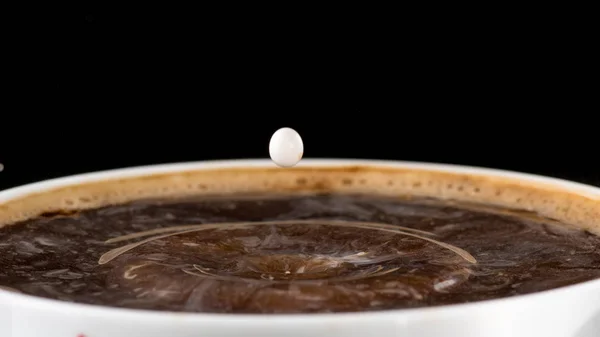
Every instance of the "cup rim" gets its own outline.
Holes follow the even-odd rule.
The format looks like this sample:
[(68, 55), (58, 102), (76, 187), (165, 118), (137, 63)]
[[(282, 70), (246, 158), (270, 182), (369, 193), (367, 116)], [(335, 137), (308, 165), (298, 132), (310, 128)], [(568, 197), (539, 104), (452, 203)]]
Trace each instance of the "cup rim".
[[(60, 310), (63, 314), (114, 316), (118, 319), (146, 320), (150, 319), (154, 321), (170, 320), (174, 317), (181, 321), (218, 323), (234, 320), (246, 320), (254, 322), (263, 322), (267, 320), (272, 324), (324, 322), (350, 319), (355, 320), (392, 319), (415, 317), (459, 314), (469, 310), (500, 306), (518, 307), (528, 301), (566, 295), (573, 292), (600, 291), (600, 278), (558, 288), (533, 293), (467, 303), (365, 312), (298, 314), (231, 314), (160, 311), (114, 307), (64, 301), (39, 297), (0, 289), (0, 301), (11, 305), (16, 304), (34, 310)], [(234, 159), (173, 163), (130, 167), (86, 173), (40, 181), (0, 191), (0, 203), (30, 194), (76, 184), (105, 181), (111, 179), (180, 172), (181, 171), (227, 168), (275, 167), (274, 163), (267, 159)], [(332, 167), (361, 166), (415, 169), (510, 178), (537, 183), (542, 183), (578, 194), (597, 198), (600, 203), (600, 188), (563, 179), (513, 171), (471, 166), (425, 162), (359, 159), (337, 159), (302, 159), (297, 167)]]

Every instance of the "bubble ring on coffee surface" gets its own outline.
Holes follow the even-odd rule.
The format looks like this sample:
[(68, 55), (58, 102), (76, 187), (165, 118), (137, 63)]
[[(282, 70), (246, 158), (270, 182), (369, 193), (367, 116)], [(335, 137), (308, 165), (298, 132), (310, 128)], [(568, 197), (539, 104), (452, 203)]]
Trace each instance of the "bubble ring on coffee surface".
[(176, 232), (174, 233), (164, 234), (151, 237), (138, 242), (126, 245), (109, 251), (101, 256), (98, 262), (100, 264), (105, 264), (122, 254), (130, 250), (149, 242), (160, 239), (178, 235), (211, 229), (236, 229), (247, 228), (251, 226), (270, 225), (302, 224), (325, 225), (343, 227), (350, 227), (376, 230), (414, 237), (420, 239), (436, 244), (455, 253), (470, 263), (475, 264), (477, 261), (470, 253), (458, 247), (420, 235), (415, 233), (419, 233), (424, 235), (435, 236), (435, 234), (428, 232), (401, 226), (379, 223), (369, 222), (338, 220), (327, 220), (312, 219), (308, 220), (282, 220), (266, 221), (244, 222), (230, 222), (190, 225), (176, 226), (145, 231), (126, 235), (107, 240), (105, 243), (113, 243), (161, 233)]
[[(292, 282), (296, 284), (311, 284), (345, 282), (380, 276), (394, 272), (401, 268), (391, 266), (384, 267), (378, 263), (391, 261), (402, 256), (400, 252), (375, 256), (370, 252), (360, 251), (356, 253), (333, 257), (327, 254), (278, 254), (256, 257), (257, 261), (253, 262), (251, 253), (241, 259), (244, 271), (252, 273), (252, 276), (213, 272), (213, 269), (197, 264), (189, 264), (180, 270), (188, 275), (222, 281), (243, 281), (251, 283), (286, 284)], [(98, 263), (102, 265), (108, 263), (123, 254), (153, 241), (190, 233), (208, 230), (230, 230), (255, 228), (259, 226), (311, 225), (335, 227), (344, 229), (355, 228), (380, 231), (400, 235), (408, 236), (429, 242), (451, 251), (470, 264), (475, 264), (476, 260), (471, 254), (458, 247), (427, 237), (436, 234), (411, 228), (381, 223), (355, 221), (316, 219), (308, 220), (292, 220), (216, 223), (167, 227), (125, 235), (107, 240), (107, 244), (151, 236), (151, 237), (110, 250), (101, 256)], [(345, 263), (352, 265), (357, 269), (341, 275), (337, 274), (322, 278), (313, 278), (321, 272), (338, 268)], [(286, 264), (286, 272), (271, 271), (264, 273), (256, 263), (261, 265), (268, 264)], [(292, 273), (287, 269), (289, 265), (296, 265), (299, 271)], [(298, 278), (299, 273), (303, 276), (309, 279)], [(314, 268), (309, 271), (305, 268)]]

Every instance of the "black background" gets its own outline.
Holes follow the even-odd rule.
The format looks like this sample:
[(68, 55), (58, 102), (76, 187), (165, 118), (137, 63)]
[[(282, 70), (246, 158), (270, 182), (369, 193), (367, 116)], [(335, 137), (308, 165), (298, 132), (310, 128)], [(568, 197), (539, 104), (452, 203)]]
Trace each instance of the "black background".
[(550, 31), (535, 34), (519, 30), (512, 32), (505, 28), (484, 30), (474, 26), (413, 24), (397, 19), (388, 21), (356, 14), (352, 16), (286, 15), (257, 17), (244, 15), (243, 9), (215, 19), (211, 12), (126, 12), (90, 8), (73, 26), (64, 44), (58, 42), (39, 54), (40, 59), (53, 56), (29, 82), (41, 91), (26, 98), (27, 109), (3, 115), (0, 161), (6, 167), (0, 174), (0, 189), (58, 176), (129, 166), (173, 162), (238, 158), (268, 158), (268, 141), (273, 132), (283, 126), (293, 127), (303, 136), (306, 157), (368, 158), (424, 161), (483, 166), (535, 173), (600, 185), (600, 173), (596, 94), (589, 82), (588, 55), (581, 45)]

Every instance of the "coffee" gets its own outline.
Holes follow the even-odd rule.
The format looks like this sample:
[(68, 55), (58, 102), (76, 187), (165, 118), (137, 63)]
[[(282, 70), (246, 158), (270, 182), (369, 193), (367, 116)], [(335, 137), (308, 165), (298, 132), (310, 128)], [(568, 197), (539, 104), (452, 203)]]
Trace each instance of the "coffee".
[(598, 224), (598, 202), (589, 198), (532, 184), (527, 186), (508, 180), (435, 172), (373, 168), (302, 168), (283, 170), (248, 169), (190, 172), (81, 185), (30, 196), (4, 205), (0, 212), (5, 225), (0, 231), (0, 285), (6, 289), (54, 299), (109, 306), (157, 310), (228, 313), (316, 313), (398, 309), (469, 302), (531, 293), (600, 278), (600, 237), (593, 234)]

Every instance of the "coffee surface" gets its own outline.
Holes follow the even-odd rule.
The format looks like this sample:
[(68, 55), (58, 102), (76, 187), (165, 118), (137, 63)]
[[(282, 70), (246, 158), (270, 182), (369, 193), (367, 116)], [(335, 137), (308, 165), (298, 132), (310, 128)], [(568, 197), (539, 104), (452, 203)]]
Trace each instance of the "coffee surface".
[(531, 214), (518, 214), (424, 199), (396, 199), (374, 196), (334, 195), (303, 196), (227, 196), (207, 198), (148, 200), (67, 214), (49, 214), (0, 229), (0, 286), (32, 295), (69, 301), (109, 306), (158, 310), (225, 313), (303, 313), (384, 310), (461, 303), (519, 295), (555, 288), (600, 277), (600, 238), (584, 231), (572, 229)]

